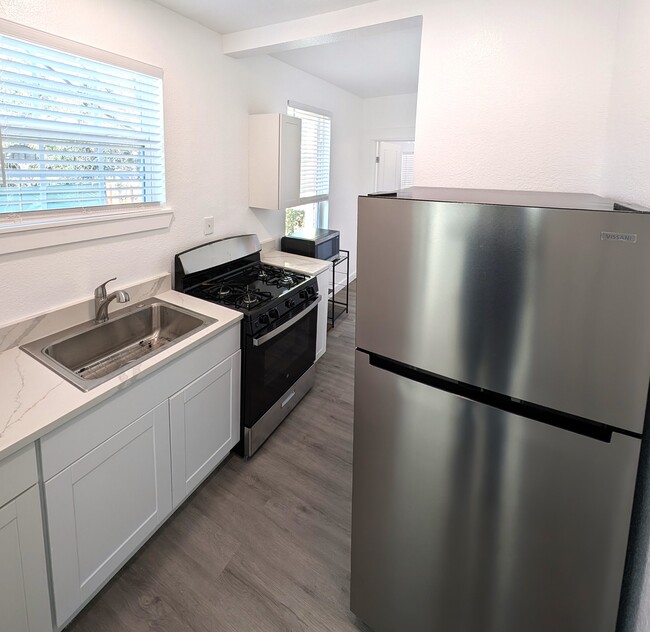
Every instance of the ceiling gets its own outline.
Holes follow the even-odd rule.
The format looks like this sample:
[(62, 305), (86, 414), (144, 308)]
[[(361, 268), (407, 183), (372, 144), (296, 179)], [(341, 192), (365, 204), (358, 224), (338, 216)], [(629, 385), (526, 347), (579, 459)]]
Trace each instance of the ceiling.
[[(347, 32), (345, 36), (329, 43), (296, 48), (272, 54), (279, 60), (346, 90), (362, 98), (368, 98), (417, 92), (420, 50), (421, 25), (413, 26), (413, 20), (386, 24), (381, 28), (360, 29)], [(339, 10), (374, 1), (370, 0), (154, 0), (154, 1), (211, 29), (224, 34)]]
[(335, 11), (358, 5), (365, 4), (373, 0), (153, 0), (157, 3), (223, 34), (260, 27)]
[(332, 43), (274, 53), (273, 57), (357, 95), (366, 98), (413, 93), (418, 92), (418, 78), (420, 51), (421, 26), (380, 33), (371, 33), (357, 32), (353, 38)]

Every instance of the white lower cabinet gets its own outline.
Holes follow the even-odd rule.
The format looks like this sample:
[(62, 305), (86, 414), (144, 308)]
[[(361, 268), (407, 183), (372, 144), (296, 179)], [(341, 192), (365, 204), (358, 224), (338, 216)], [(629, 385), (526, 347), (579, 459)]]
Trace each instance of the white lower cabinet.
[(167, 516), (171, 509), (169, 422), (168, 401), (151, 410), (45, 483), (56, 617), (58, 625), (62, 625), (111, 577)]
[(329, 287), (329, 281), (331, 277), (331, 272), (329, 269), (317, 275), (318, 290), (321, 297), (321, 301), (318, 306), (317, 334), (316, 345), (316, 355), (315, 359), (317, 360), (325, 353), (326, 349), (328, 322), (328, 311), (329, 303), (328, 299)]
[(170, 414), (173, 504), (176, 508), (206, 476), (224, 459), (239, 440), (240, 430), (239, 414), (240, 398), (241, 353), (237, 352), (170, 398)]
[(38, 485), (33, 485), (30, 489), (0, 508), (0, 629), (15, 632), (51, 632), (52, 623), (47, 578), (40, 499)]
[(41, 468), (43, 472), (56, 627), (60, 630), (118, 570), (198, 484), (226, 456), (239, 439), (240, 371), (240, 332), (237, 324), (102, 402), (41, 439)]

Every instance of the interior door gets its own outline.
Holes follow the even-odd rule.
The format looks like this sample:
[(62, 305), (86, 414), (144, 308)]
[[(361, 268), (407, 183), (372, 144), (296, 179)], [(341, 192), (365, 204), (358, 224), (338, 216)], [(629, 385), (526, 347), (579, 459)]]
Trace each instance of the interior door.
[(415, 144), (413, 140), (395, 141), (387, 141), (383, 140), (377, 142), (375, 173), (375, 192), (386, 192), (399, 190), (413, 185), (413, 164)]
[(608, 443), (496, 409), (434, 388), (373, 365), (368, 354), (356, 351), (353, 475), (351, 610), (377, 632), (405, 630), (412, 632), (548, 632), (552, 630), (578, 632), (614, 632), (616, 622), (640, 445), (639, 439), (614, 433)]
[(401, 179), (402, 144), (398, 142), (380, 141), (378, 145), (376, 180), (376, 186), (375, 191), (394, 191), (400, 189)]

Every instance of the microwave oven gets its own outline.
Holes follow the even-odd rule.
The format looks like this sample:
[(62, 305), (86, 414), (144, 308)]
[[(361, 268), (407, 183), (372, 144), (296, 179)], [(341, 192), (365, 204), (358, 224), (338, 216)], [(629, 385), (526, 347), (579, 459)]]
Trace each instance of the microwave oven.
[(332, 261), (339, 257), (339, 247), (340, 235), (339, 231), (318, 228), (314, 229), (306, 229), (294, 232), (281, 238), (281, 250), (290, 253), (315, 258)]

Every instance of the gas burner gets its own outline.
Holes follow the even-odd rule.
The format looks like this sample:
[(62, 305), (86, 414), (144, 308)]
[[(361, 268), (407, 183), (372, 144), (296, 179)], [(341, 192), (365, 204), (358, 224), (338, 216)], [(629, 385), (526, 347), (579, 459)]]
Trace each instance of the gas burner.
[(269, 275), (267, 271), (263, 268), (259, 270), (257, 278), (260, 280), (265, 280), (267, 279)]
[(272, 293), (260, 290), (245, 284), (231, 283), (214, 283), (211, 287), (205, 288), (203, 297), (218, 303), (244, 310), (250, 310), (272, 299), (273, 297)]
[(229, 283), (209, 281), (204, 283), (205, 292), (208, 296), (217, 300), (223, 300), (233, 295), (239, 295), (246, 290), (242, 285)]
[(292, 277), (288, 276), (285, 275), (277, 279), (277, 284), (284, 287), (290, 287), (294, 285), (294, 280)]
[(268, 276), (265, 281), (267, 285), (282, 289), (291, 288), (304, 281), (307, 277), (296, 273), (290, 272), (280, 268), (267, 268)]
[(239, 307), (244, 307), (249, 309), (257, 304), (262, 300), (258, 294), (251, 292), (247, 292), (242, 295), (235, 300), (235, 305)]

